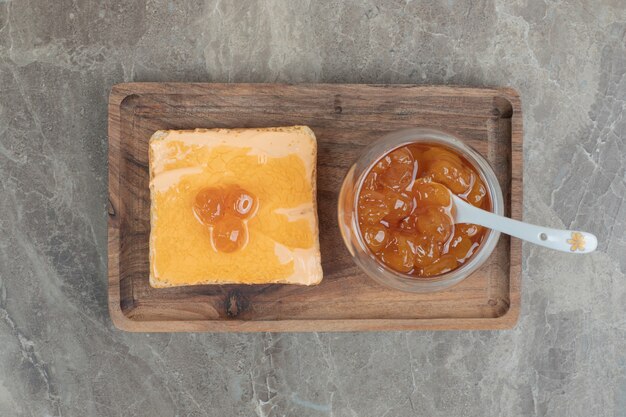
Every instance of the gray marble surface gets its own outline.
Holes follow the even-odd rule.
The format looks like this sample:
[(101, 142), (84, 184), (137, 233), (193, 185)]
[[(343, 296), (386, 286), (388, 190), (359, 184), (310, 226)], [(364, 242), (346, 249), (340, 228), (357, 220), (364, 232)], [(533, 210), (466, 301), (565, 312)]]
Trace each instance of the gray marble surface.
[[(532, 1), (294, 1), (160, 1), (0, 0), (0, 416), (579, 416), (626, 416), (626, 97), (626, 4), (624, 0)], [(522, 314), (516, 329), (509, 331), (368, 333), (364, 334), (126, 334), (113, 328), (106, 308), (107, 96), (113, 83), (143, 81), (423, 83), (512, 86), (520, 91), (524, 109), (525, 219), (556, 227), (579, 228), (598, 234), (599, 251), (589, 256), (572, 256), (524, 245)]]

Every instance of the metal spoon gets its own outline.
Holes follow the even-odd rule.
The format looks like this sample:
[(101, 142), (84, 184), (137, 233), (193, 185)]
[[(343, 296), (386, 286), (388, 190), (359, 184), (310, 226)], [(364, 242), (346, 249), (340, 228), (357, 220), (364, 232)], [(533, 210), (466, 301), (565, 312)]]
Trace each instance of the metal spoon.
[(454, 223), (468, 223), (480, 225), (518, 238), (541, 246), (560, 251), (580, 254), (593, 252), (597, 247), (597, 239), (595, 235), (580, 231), (573, 231), (556, 229), (539, 226), (507, 218), (475, 207), (450, 192), (454, 207), (452, 211), (454, 216)]

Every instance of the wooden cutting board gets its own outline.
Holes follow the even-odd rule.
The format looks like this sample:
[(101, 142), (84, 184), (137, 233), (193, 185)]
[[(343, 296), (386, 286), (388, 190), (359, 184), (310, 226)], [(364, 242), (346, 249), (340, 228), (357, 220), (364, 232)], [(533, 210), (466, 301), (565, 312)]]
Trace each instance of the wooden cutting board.
[[(109, 309), (114, 324), (122, 330), (146, 332), (207, 331), (245, 332), (256, 331), (347, 331), (445, 329), (502, 329), (514, 326), (520, 313), (521, 242), (503, 235), (486, 265), (463, 282), (445, 291), (428, 294), (404, 293), (382, 287), (367, 277), (355, 266), (343, 244), (336, 218), (337, 197), (344, 175), (363, 147), (390, 131), (419, 126), (449, 131), (479, 151), (490, 162), (498, 177), (504, 194), (507, 215), (521, 220), (522, 206), (522, 113), (518, 94), (510, 88), (476, 88), (437, 86), (319, 84), (297, 85), (271, 84), (220, 84), (130, 83), (113, 86), (109, 103), (109, 219), (108, 223)], [(148, 241), (150, 230), (149, 214), (148, 141), (153, 132), (160, 129), (224, 128), (285, 126), (309, 125), (318, 137), (318, 199), (324, 280), (319, 286), (269, 285), (248, 286), (242, 285), (203, 286), (157, 289), (149, 287)]]

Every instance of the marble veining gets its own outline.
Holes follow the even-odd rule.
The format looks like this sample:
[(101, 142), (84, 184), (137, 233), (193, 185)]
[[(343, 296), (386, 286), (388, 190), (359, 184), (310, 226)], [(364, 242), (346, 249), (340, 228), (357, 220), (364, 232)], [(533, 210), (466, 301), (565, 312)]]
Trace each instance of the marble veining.
[[(186, 2), (177, 0), (93, 1), (0, 0), (0, 416), (613, 416), (626, 416), (626, 57), (626, 5), (623, 0), (575, 1), (538, 0), (356, 1), (271, 0)], [(167, 81), (224, 82), (336, 82), (449, 84), (511, 86), (521, 91), (524, 115), (524, 216), (527, 221), (593, 232), (600, 238), (600, 250), (589, 256), (575, 256), (524, 245), (523, 304), (519, 325), (512, 331), (355, 333), (351, 334), (130, 334), (115, 330), (106, 309), (107, 131), (107, 94), (118, 81)]]

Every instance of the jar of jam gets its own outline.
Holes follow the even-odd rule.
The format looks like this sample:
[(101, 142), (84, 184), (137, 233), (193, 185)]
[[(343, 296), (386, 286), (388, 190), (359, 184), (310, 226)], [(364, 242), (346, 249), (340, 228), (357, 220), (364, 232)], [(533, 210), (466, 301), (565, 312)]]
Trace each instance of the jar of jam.
[(347, 173), (340, 193), (338, 211), (340, 228), (347, 247), (357, 264), (372, 278), (382, 284), (399, 290), (415, 292), (429, 292), (445, 289), (463, 280), (483, 264), (495, 248), (500, 233), (482, 227), (468, 224), (455, 224), (449, 191), (478, 207), (502, 215), (504, 210), (503, 196), (495, 174), (485, 159), (476, 151), (453, 136), (436, 130), (416, 128), (391, 133), (368, 146)]

